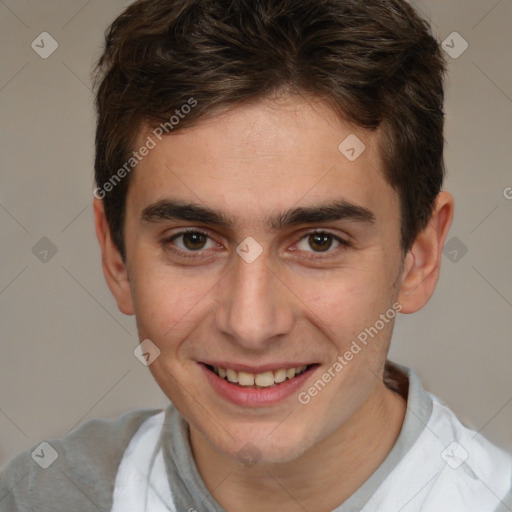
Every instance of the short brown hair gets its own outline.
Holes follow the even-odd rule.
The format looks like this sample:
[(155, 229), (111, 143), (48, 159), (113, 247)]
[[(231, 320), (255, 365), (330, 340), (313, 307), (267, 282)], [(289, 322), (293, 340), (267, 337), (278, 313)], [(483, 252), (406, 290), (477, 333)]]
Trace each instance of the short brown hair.
[[(95, 179), (98, 187), (108, 182), (131, 157), (134, 144), (143, 125), (155, 126), (170, 119), (175, 111), (193, 99), (195, 107), (175, 125), (175, 130), (191, 125), (221, 109), (268, 97), (283, 90), (322, 97), (346, 120), (369, 131), (382, 127), (381, 149), (385, 178), (399, 195), (401, 212), (401, 247), (407, 253), (418, 234), (427, 224), (444, 178), (443, 147), (444, 142), (443, 83), (445, 63), (439, 44), (431, 34), (429, 26), (404, 0), (138, 0), (127, 8), (107, 30), (105, 47), (96, 69), (96, 103), (98, 118), (96, 136)], [(126, 176), (102, 195), (112, 239), (125, 258), (124, 231), (125, 205), (130, 176)]]

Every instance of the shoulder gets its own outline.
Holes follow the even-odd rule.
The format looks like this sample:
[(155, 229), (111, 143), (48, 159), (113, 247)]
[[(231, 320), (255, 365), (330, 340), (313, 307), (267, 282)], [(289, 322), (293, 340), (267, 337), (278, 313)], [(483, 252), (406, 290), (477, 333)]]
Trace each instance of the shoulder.
[(436, 500), (447, 499), (457, 493), (460, 497), (461, 502), (466, 503), (466, 510), (495, 510), (504, 499), (508, 499), (512, 484), (512, 454), (493, 444), (477, 431), (463, 424), (451, 409), (438, 398), (433, 395), (433, 407), (432, 414), (427, 427), (436, 438), (431, 438), (431, 447), (437, 446), (439, 455), (438, 467), (439, 472), (433, 483), (431, 496), (436, 496)]
[(62, 438), (51, 439), (35, 445), (13, 458), (0, 474), (0, 510), (7, 512), (50, 510), (56, 512), (73, 510), (87, 511), (110, 510), (115, 479), (117, 471), (125, 450), (133, 436), (144, 421), (160, 412), (160, 409), (139, 409), (128, 412), (115, 420), (95, 419), (87, 421)]
[(487, 474), (500, 473), (508, 478), (507, 482), (512, 481), (512, 454), (497, 446), (487, 439), (479, 432), (465, 425), (448, 406), (433, 394), (433, 411), (428, 426), (445, 442), (450, 441), (449, 445), (445, 446), (446, 451), (443, 451), (443, 458), (451, 464), (455, 465), (464, 463), (478, 473)]
[[(400, 508), (407, 511), (436, 512), (443, 510), (454, 512), (503, 512), (512, 510), (512, 454), (493, 444), (479, 432), (465, 425), (441, 399), (424, 389), (414, 370), (392, 363), (408, 377), (407, 390), (407, 411), (399, 440), (402, 439), (402, 450), (399, 461), (369, 503), (368, 510), (392, 511)], [(397, 495), (397, 488), (402, 491)]]

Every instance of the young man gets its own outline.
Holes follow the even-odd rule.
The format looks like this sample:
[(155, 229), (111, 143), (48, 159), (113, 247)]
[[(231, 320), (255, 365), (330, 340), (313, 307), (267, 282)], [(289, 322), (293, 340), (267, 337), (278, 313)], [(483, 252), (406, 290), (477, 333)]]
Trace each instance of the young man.
[(166, 410), (135, 410), (115, 421), (90, 420), (63, 439), (51, 440), (43, 449), (59, 455), (45, 470), (34, 462), (30, 450), (11, 461), (0, 481), (0, 510), (227, 511), (487, 512), (511, 510), (512, 457), (460, 423), (439, 399), (424, 391), (414, 371), (386, 361), (396, 314), (418, 312), (432, 296), (439, 274), (442, 248), (453, 217), (453, 197), (443, 190), (443, 58), (427, 27), (407, 3), (400, 0), (265, 0), (257, 1), (138, 0), (112, 24), (99, 65), (95, 208), (96, 227), (106, 280), (122, 312), (136, 317), (143, 357), (160, 387), (172, 403)]

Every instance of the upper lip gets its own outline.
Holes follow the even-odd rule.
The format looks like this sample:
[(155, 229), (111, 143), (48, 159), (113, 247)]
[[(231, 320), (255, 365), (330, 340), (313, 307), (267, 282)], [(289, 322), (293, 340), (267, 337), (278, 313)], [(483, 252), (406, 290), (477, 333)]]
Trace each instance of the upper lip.
[(273, 363), (254, 366), (255, 365), (248, 365), (237, 363), (232, 363), (217, 361), (202, 361), (202, 364), (225, 369), (231, 369), (239, 372), (239, 371), (256, 374), (261, 373), (283, 369), (297, 368), (303, 366), (309, 366), (316, 363), (307, 362), (289, 363)]

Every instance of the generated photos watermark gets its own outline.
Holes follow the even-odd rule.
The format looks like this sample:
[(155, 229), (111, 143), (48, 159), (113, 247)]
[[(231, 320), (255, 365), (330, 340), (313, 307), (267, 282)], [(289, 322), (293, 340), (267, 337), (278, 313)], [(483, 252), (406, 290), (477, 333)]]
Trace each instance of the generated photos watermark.
[(180, 108), (175, 110), (175, 114), (170, 117), (168, 121), (162, 123), (152, 130), (152, 134), (147, 137), (145, 142), (137, 151), (133, 151), (132, 156), (104, 183), (93, 190), (93, 195), (98, 199), (102, 199), (118, 185), (150, 152), (153, 149), (157, 146), (158, 142), (162, 141), (164, 136), (172, 132), (180, 123), (192, 110), (198, 103), (192, 96)]
[(378, 333), (384, 329), (387, 324), (396, 317), (397, 312), (401, 311), (403, 307), (400, 303), (396, 302), (385, 313), (381, 314), (378, 320), (371, 326), (366, 328), (358, 334), (357, 340), (353, 340), (351, 346), (347, 349), (343, 355), (339, 355), (334, 363), (305, 391), (300, 392), (297, 397), (299, 402), (303, 405), (309, 404), (313, 398), (317, 396), (354, 358), (358, 354), (368, 345), (369, 337), (373, 339)]

